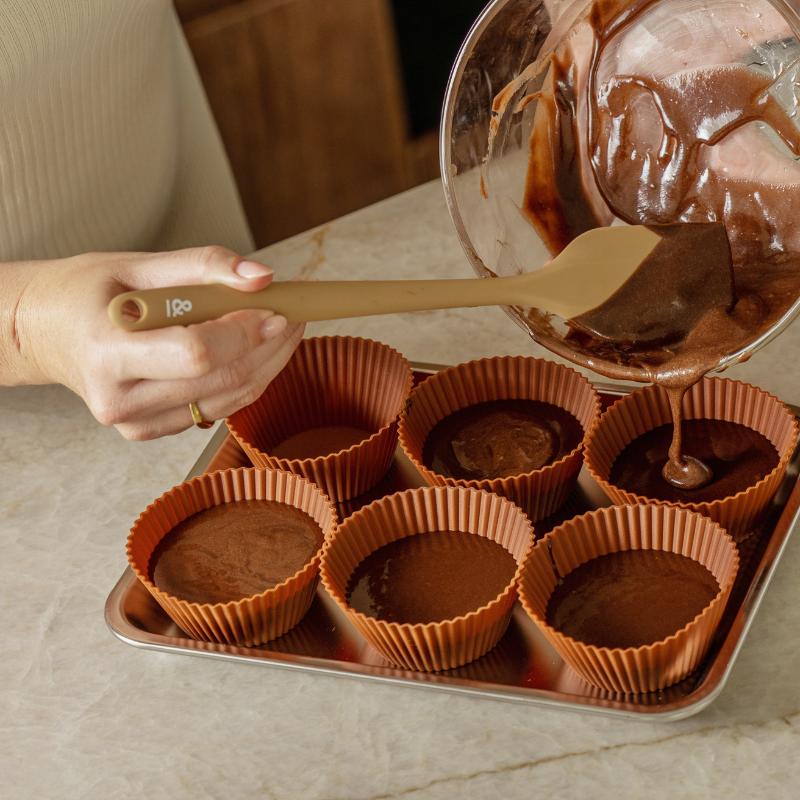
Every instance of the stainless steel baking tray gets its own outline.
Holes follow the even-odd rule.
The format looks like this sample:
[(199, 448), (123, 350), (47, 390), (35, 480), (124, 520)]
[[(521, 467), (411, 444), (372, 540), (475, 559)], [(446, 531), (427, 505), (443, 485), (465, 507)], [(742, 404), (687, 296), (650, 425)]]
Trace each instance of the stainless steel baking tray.
[[(766, 521), (739, 546), (740, 568), (728, 606), (706, 659), (695, 672), (679, 684), (662, 691), (641, 695), (622, 695), (595, 689), (581, 680), (557, 655), (517, 603), (508, 631), (495, 648), (478, 660), (460, 668), (432, 674), (394, 669), (364, 642), (321, 586), (307, 616), (295, 629), (266, 645), (251, 648), (205, 643), (190, 638), (167, 617), (128, 567), (107, 599), (105, 614), (109, 627), (120, 640), (137, 647), (424, 688), (508, 701), (653, 721), (677, 720), (698, 712), (714, 701), (724, 687), (753, 620), (800, 515), (800, 446), (791, 457), (786, 474)], [(223, 468), (251, 466), (240, 447), (222, 424), (186, 478)], [(342, 519), (381, 495), (425, 484), (399, 448), (387, 477), (372, 491), (339, 507)], [(610, 503), (584, 468), (579, 478), (577, 489), (562, 512), (536, 525), (537, 536), (543, 535), (566, 517)], [(623, 389), (597, 384), (606, 406), (625, 393)], [(419, 380), (443, 367), (415, 364), (415, 378)]]

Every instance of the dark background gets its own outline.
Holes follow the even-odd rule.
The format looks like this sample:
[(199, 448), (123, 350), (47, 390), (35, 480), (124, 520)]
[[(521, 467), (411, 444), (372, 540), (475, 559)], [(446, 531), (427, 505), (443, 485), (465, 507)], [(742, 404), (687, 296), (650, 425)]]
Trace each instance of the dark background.
[(442, 104), (450, 71), (466, 34), (489, 0), (186, 0), (174, 2), (224, 143), (257, 247), (262, 247), (440, 177), (438, 131)]
[(443, 99), (450, 71), (462, 43), (472, 25), (489, 0), (392, 0), (396, 31), (406, 92), (412, 137), (438, 127)]

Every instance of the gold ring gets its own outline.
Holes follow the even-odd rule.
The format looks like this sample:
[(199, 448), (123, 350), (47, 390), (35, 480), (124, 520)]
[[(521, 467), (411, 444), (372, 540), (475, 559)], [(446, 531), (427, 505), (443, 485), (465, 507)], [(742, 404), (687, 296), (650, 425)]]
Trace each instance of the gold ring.
[(189, 407), (194, 425), (201, 429), (208, 429), (214, 425), (214, 421), (210, 421), (205, 419), (200, 412), (196, 403), (194, 402), (189, 402)]

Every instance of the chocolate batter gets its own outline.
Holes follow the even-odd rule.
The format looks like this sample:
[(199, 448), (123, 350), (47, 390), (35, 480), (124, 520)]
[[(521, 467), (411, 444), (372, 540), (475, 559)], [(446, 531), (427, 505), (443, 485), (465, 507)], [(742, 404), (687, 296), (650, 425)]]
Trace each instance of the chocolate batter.
[(562, 54), (553, 56), (551, 60), (551, 86), (534, 96), (541, 100), (537, 110), (536, 121), (530, 143), (530, 157), (523, 209), (553, 254), (558, 254), (577, 236), (602, 224), (584, 184), (581, 172), (578, 114), (580, 84), (577, 73), (577, 65), (568, 42)]
[[(724, 224), (720, 223), (679, 224), (646, 226), (662, 239), (623, 285), (601, 305), (569, 320), (568, 324), (592, 337), (623, 345), (648, 345), (652, 347), (682, 342), (710, 310), (717, 309), (728, 312), (736, 302), (731, 255)], [(689, 262), (694, 266), (691, 270), (681, 268)]]
[(520, 399), (507, 399), (476, 404), (459, 410), (441, 420), (429, 433), (424, 443), (422, 459), (425, 466), (442, 476), (465, 480), (488, 480), (523, 474), (539, 469), (564, 457), (577, 447), (584, 439), (584, 431), (575, 417), (563, 409), (545, 402)]
[(655, 428), (632, 441), (619, 455), (612, 466), (609, 479), (612, 484), (625, 490), (650, 499), (679, 502), (707, 502), (732, 496), (754, 485), (771, 472), (779, 464), (779, 456), (775, 447), (766, 437), (749, 427), (721, 420), (682, 420), (681, 429), (685, 444), (684, 453), (711, 467), (715, 481), (704, 487), (688, 490), (672, 486), (662, 479), (661, 471), (668, 458), (673, 426), (665, 425)]
[(456, 531), (435, 531), (408, 536), (385, 545), (369, 555), (356, 567), (348, 583), (346, 599), (350, 606), (368, 616), (392, 622), (415, 624), (444, 621), (474, 611), (491, 602), (509, 586), (518, 566), (513, 555), (498, 543), (479, 535)]
[(269, 455), (276, 458), (295, 460), (310, 459), (327, 456), (347, 449), (369, 438), (373, 434), (368, 431), (356, 428), (340, 426), (327, 426), (301, 432), (292, 436), (280, 443), (270, 451)]
[(323, 543), (323, 533), (319, 525), (308, 515), (298, 509), (283, 503), (263, 500), (245, 500), (214, 506), (189, 517), (166, 534), (152, 554), (149, 565), (150, 580), (163, 591), (184, 601), (202, 603), (223, 603), (240, 600), (264, 592), (290, 578), (311, 561)]
[[(714, 147), (738, 135), (755, 136), (751, 123), (764, 122), (796, 156), (800, 155), (800, 132), (770, 92), (775, 75), (740, 64), (708, 66), (658, 80), (644, 75), (614, 75), (601, 83), (597, 72), (609, 43), (642, 17), (657, 0), (596, 0), (585, 18), (594, 41), (588, 65), (577, 56), (570, 37), (550, 60), (549, 84), (533, 94), (538, 100), (523, 208), (554, 255), (586, 228), (609, 222), (598, 209), (597, 192), (617, 217), (632, 224), (724, 222), (731, 245), (737, 301), (731, 309), (721, 304), (693, 322), (678, 338), (626, 337), (610, 342), (578, 322), (565, 341), (570, 346), (558, 352), (615, 379), (651, 380), (669, 389), (676, 431), (664, 476), (671, 484), (695, 488), (712, 479), (709, 470), (683, 456), (680, 438), (680, 401), (685, 391), (725, 357), (750, 345), (782, 318), (800, 296), (800, 266), (795, 225), (796, 187), (752, 176), (749, 180), (729, 178), (714, 166)], [(698, 270), (696, 258), (680, 257), (668, 271), (674, 278)], [(677, 300), (668, 279), (657, 285), (654, 296), (667, 308)], [(643, 285), (630, 296), (632, 310), (653, 299), (654, 287)], [(529, 319), (532, 329), (546, 329), (551, 322), (534, 308)], [(582, 140), (580, 111), (585, 108), (589, 126)], [(591, 184), (583, 183), (582, 162), (587, 160)]]
[(710, 571), (700, 563), (680, 554), (657, 550), (629, 550), (604, 555), (582, 564), (564, 577), (549, 599), (546, 610), (546, 623), (575, 640), (586, 644), (610, 648), (628, 648), (649, 645), (667, 638), (682, 629), (707, 607), (719, 592), (719, 585)]

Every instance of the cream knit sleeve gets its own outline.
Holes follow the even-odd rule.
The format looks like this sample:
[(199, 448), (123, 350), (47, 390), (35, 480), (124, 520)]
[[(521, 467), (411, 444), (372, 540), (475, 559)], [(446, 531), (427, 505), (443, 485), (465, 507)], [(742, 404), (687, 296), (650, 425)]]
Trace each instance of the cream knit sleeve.
[(187, 46), (169, 0), (1, 0), (0, 5), (0, 260), (59, 257), (88, 251), (157, 250), (219, 243), (244, 254), (254, 249), (229, 166)]

